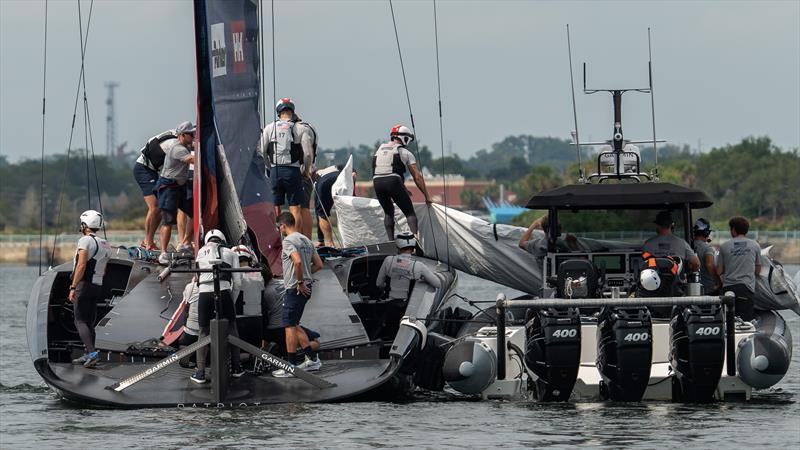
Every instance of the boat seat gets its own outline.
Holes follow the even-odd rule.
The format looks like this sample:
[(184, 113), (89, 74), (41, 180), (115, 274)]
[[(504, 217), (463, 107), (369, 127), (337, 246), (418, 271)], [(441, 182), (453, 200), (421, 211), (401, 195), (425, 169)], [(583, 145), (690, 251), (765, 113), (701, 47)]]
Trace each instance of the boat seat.
[[(571, 259), (563, 262), (559, 265), (556, 284), (557, 294), (558, 298), (591, 298), (595, 297), (598, 289), (598, 281), (599, 277), (598, 272), (595, 266), (591, 261), (583, 259)], [(578, 286), (573, 286), (570, 289), (567, 285), (568, 280), (576, 281), (582, 278), (586, 280)]]

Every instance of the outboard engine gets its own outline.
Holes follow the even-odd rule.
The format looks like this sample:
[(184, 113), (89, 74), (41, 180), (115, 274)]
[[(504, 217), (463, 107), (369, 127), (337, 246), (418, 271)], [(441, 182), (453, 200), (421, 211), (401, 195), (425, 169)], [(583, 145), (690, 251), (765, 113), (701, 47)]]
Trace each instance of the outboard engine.
[(537, 398), (541, 401), (568, 401), (576, 381), (580, 364), (581, 330), (580, 314), (578, 308), (558, 309), (551, 308), (537, 311), (531, 320), (526, 325), (526, 336), (525, 365), (538, 377), (534, 382)]
[(451, 387), (464, 394), (480, 394), (496, 379), (496, 365), (497, 357), (495, 353), (489, 346), (482, 342), (467, 339), (452, 347), (446, 354), (442, 371), (443, 378)]
[(715, 392), (722, 374), (725, 349), (724, 315), (721, 305), (694, 306), (676, 309), (671, 321), (671, 340), (670, 363), (675, 373), (673, 380), (673, 400), (687, 402), (713, 402)]
[(756, 329), (755, 333), (739, 342), (737, 350), (737, 373), (742, 380), (753, 388), (762, 389), (773, 386), (781, 380), (788, 370), (792, 355), (792, 339), (790, 331), (782, 317), (776, 311), (757, 311), (753, 324)]
[(597, 339), (597, 367), (602, 379), (600, 386), (600, 396), (616, 401), (640, 401), (648, 385), (652, 358), (652, 323), (650, 314), (647, 308), (603, 307), (598, 318)]

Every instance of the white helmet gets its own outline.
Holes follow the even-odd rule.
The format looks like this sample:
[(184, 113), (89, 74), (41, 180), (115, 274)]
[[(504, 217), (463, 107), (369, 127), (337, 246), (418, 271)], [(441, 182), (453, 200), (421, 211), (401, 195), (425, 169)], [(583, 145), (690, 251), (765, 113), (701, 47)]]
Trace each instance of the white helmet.
[(87, 228), (94, 229), (100, 229), (102, 226), (102, 215), (98, 212), (94, 210), (88, 210), (83, 212), (80, 216), (80, 223), (86, 225)]
[(390, 138), (399, 140), (404, 146), (409, 145), (415, 138), (415, 137), (411, 130), (407, 127), (400, 124), (398, 124), (391, 128), (390, 134)]
[(208, 231), (205, 236), (204, 243), (207, 244), (213, 239), (217, 239), (218, 240), (222, 243), (226, 243), (226, 239), (224, 235), (220, 230), (216, 229), (211, 229), (213, 230)]
[(659, 273), (655, 269), (650, 268), (641, 270), (639, 280), (640, 286), (644, 289), (652, 292), (658, 290), (661, 284), (661, 279)]
[(396, 240), (395, 241), (398, 249), (402, 249), (411, 247), (412, 248), (417, 247), (417, 242), (413, 234), (409, 232), (405, 232), (396, 236)]
[(244, 245), (238, 245), (232, 248), (233, 252), (237, 255), (239, 259), (244, 258), (248, 259), (252, 262), (254, 258), (253, 253)]

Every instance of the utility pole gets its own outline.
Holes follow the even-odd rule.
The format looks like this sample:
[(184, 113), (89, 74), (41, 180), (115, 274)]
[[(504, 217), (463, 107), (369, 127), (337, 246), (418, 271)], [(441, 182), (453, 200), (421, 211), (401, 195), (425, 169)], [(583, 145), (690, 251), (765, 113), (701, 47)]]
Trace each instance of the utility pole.
[(107, 157), (110, 159), (114, 157), (116, 153), (116, 124), (114, 102), (114, 91), (120, 84), (114, 81), (105, 82), (105, 86), (108, 90), (108, 93), (106, 103), (107, 107), (106, 126), (106, 137)]

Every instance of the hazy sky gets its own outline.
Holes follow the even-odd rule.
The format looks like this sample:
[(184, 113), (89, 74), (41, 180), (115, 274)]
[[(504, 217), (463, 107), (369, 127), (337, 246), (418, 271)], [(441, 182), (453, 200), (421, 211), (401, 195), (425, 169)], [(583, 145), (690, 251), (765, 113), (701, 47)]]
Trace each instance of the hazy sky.
[[(611, 132), (611, 100), (607, 94), (581, 94), (581, 63), (588, 62), (588, 87), (638, 87), (647, 85), (647, 26), (652, 27), (657, 135), (674, 143), (708, 148), (735, 142), (748, 135), (767, 135), (784, 148), (800, 147), (800, 2), (795, 1), (623, 2), (597, 1), (520, 2), (438, 1), (438, 12), (445, 142), (452, 142), (453, 151), (467, 156), (513, 133), (567, 137), (573, 128), (565, 27), (571, 25), (580, 130), (583, 139), (608, 139)], [(317, 126), (322, 148), (370, 142), (385, 137), (393, 123), (409, 121), (388, 1), (276, 1), (277, 95), (293, 97), (301, 115)], [(139, 149), (148, 137), (195, 116), (195, 72), (192, 3), (188, 1), (97, 1), (94, 6), (86, 59), (87, 86), (96, 152), (105, 153), (106, 80), (120, 82), (116, 97), (117, 139)], [(38, 156), (40, 151), (44, 1), (0, 0), (0, 153), (13, 160)], [(49, 1), (46, 140), (48, 154), (64, 150), (67, 145), (80, 60), (76, 1)], [(432, 2), (428, 1), (395, 1), (395, 7), (419, 139), (439, 152)], [(623, 126), (628, 138), (651, 138), (649, 96), (633, 93), (624, 97)], [(81, 109), (73, 148), (84, 146)], [(271, 70), (269, 15), (266, 16), (267, 71)], [(266, 79), (267, 104), (272, 104), (272, 76)], [(89, 0), (82, 3), (84, 18), (88, 12)]]

